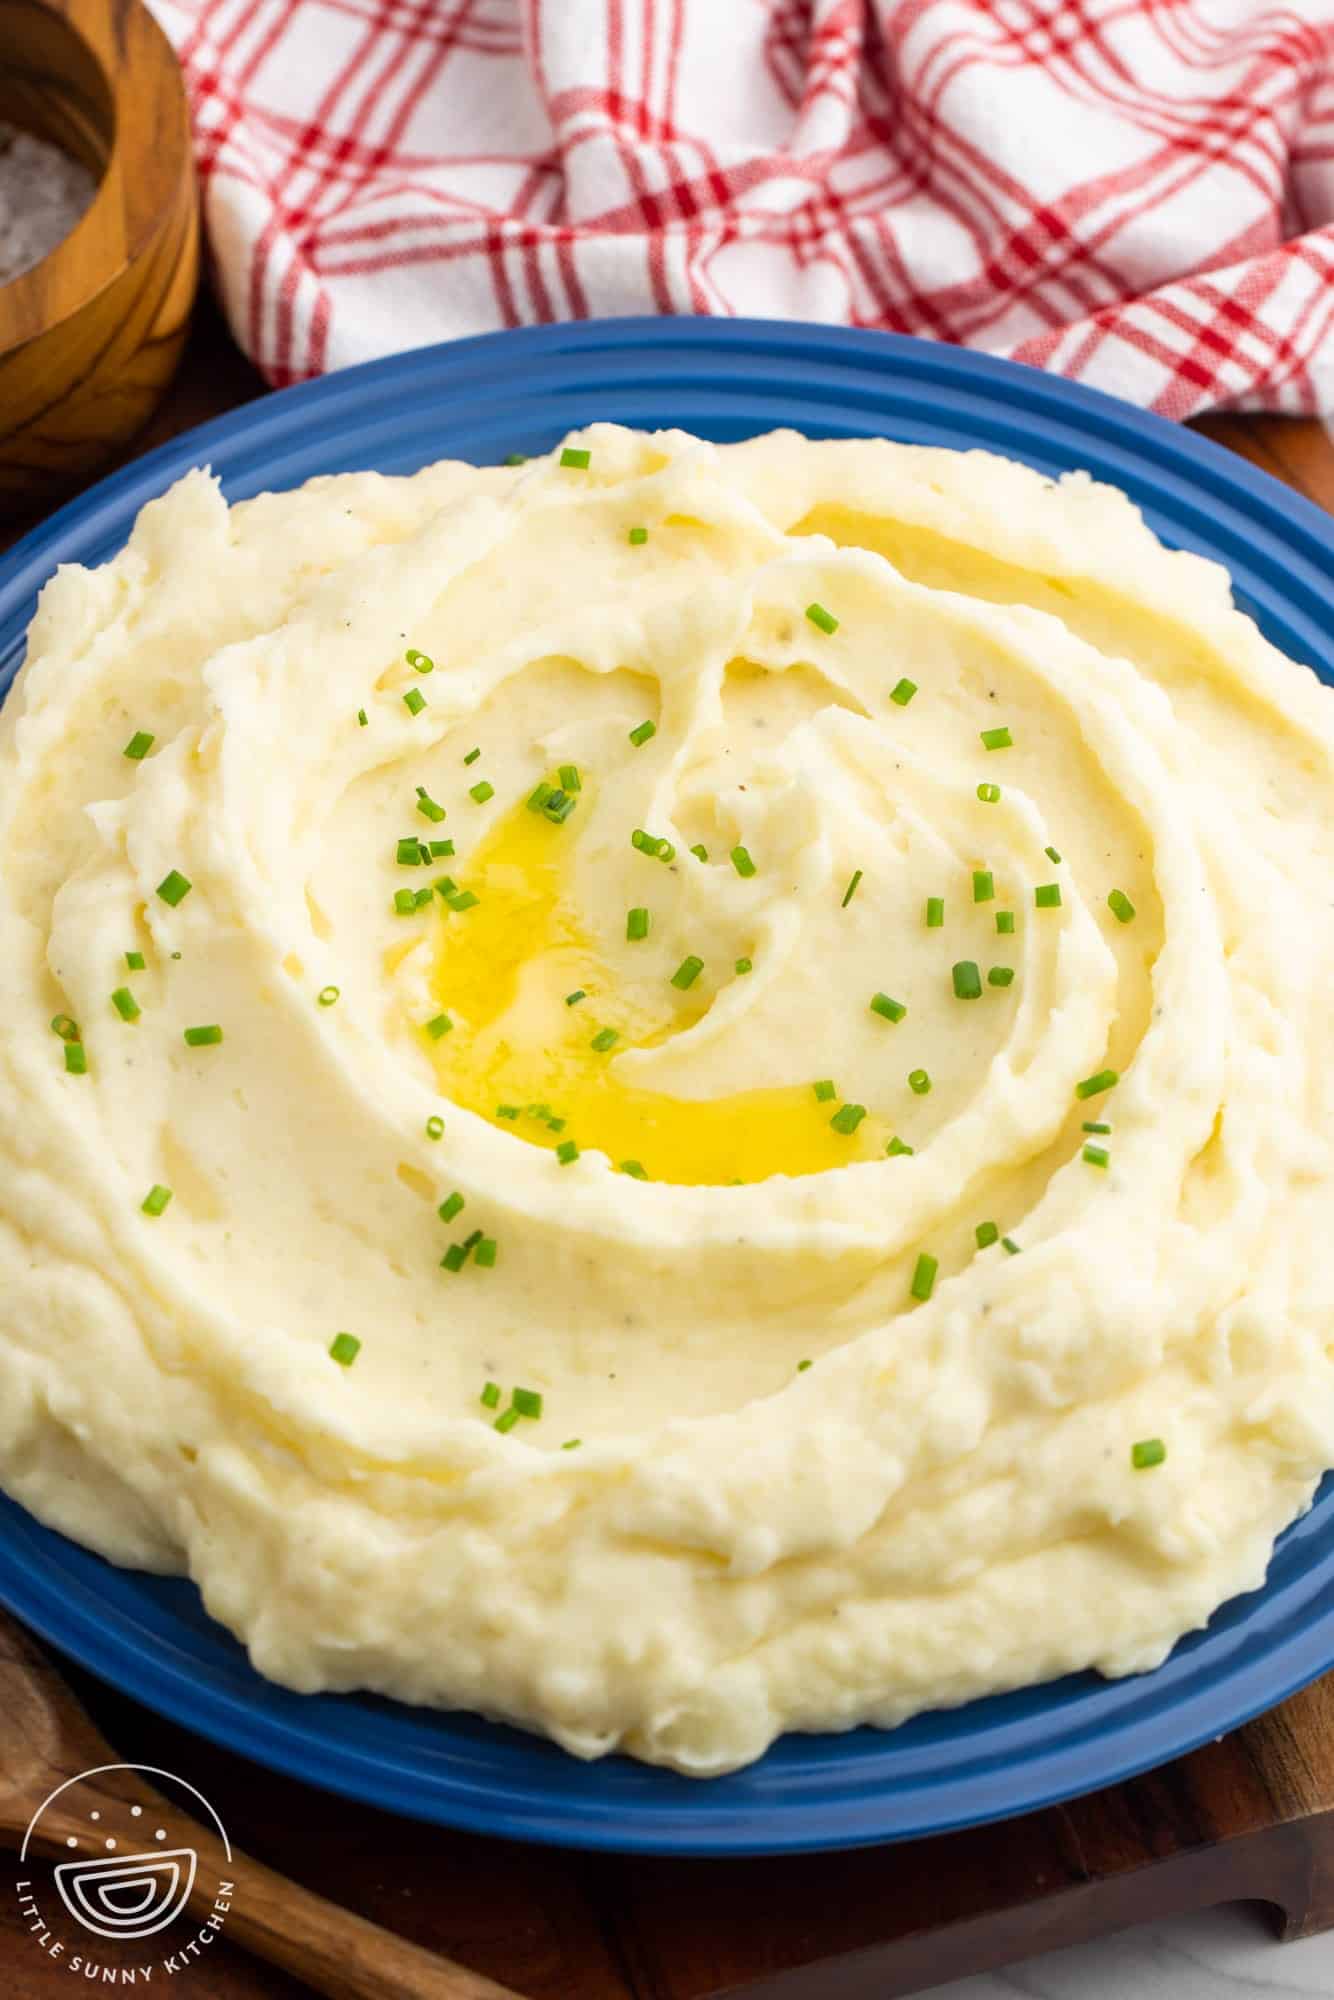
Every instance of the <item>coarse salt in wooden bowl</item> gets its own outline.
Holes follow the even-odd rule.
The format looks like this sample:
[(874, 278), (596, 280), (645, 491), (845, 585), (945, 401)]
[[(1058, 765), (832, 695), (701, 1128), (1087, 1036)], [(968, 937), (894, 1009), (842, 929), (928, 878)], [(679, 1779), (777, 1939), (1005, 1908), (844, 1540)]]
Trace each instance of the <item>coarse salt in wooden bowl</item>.
[(146, 422), (171, 378), (181, 350), (197, 285), (199, 256), (197, 200), (184, 85), (171, 48), (141, 0), (0, 0), (0, 117), (62, 147), (90, 169), (99, 183), (92, 203), (67, 236), (36, 265), (0, 286), (0, 514), (24, 511), (85, 480)]

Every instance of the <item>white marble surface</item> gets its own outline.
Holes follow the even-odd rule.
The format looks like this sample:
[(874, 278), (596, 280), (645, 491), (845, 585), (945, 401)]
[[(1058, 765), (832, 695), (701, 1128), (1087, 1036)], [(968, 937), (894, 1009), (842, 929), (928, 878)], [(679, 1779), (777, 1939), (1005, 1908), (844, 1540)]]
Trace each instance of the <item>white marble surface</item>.
[(1226, 1907), (1125, 1932), (1090, 1945), (1047, 1955), (997, 1973), (932, 1988), (929, 2000), (1330, 2000), (1334, 1993), (1334, 1932), (1295, 1944), (1279, 1945), (1267, 1925), (1267, 1914), (1252, 1906)]

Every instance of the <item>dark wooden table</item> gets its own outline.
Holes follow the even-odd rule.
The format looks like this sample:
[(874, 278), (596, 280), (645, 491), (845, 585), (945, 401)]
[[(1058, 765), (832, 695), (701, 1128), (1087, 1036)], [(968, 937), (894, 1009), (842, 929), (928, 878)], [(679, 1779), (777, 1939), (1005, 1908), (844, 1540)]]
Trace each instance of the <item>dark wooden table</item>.
[[(238, 1846), (332, 1898), (539, 2000), (695, 2000), (726, 1994), (757, 2000), (885, 2000), (1142, 1920), (1240, 1898), (1270, 1905), (1285, 1936), (1334, 1925), (1334, 1676), (1228, 1738), (1137, 1781), (995, 1828), (854, 1854), (745, 1862), (641, 1860), (571, 1854), (451, 1834), (340, 1801), (270, 1774), (176, 1729), (82, 1675), (70, 1674), (121, 1756), (177, 1771), (212, 1799)], [(263, 391), (208, 306), (202, 307), (178, 383), (138, 447), (140, 451)], [(1219, 418), (1201, 429), (1334, 510), (1334, 446), (1318, 424), (1265, 418)], [(36, 1951), (24, 1932), (0, 1862), (0, 1989), (4, 2000), (52, 2000), (71, 1992), (68, 1972)], [(213, 2000), (296, 2000), (297, 1986), (244, 1957), (223, 1939), (207, 1967), (191, 1970), (187, 1992)]]

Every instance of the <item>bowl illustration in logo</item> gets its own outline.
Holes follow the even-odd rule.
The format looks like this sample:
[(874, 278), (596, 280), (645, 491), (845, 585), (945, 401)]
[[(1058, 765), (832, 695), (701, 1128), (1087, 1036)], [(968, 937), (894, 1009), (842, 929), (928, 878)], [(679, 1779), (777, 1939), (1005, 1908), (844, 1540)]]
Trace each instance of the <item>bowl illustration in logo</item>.
[(194, 1883), (197, 1860), (195, 1849), (184, 1848), (133, 1855), (114, 1855), (100, 1859), (71, 1861), (57, 1865), (54, 1871), (58, 1891), (67, 1910), (81, 1924), (104, 1938), (135, 1939), (151, 1936), (165, 1928), (183, 1911)]

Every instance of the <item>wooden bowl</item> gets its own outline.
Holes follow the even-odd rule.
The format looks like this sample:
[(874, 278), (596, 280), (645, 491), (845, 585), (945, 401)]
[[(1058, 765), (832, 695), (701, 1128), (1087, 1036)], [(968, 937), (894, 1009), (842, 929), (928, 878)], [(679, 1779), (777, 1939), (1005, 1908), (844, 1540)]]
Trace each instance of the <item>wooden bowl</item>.
[(36, 266), (0, 287), (0, 513), (24, 510), (86, 479), (147, 421), (170, 380), (180, 354), (198, 281), (198, 214), (186, 98), (174, 52), (140, 0), (0, 0), (0, 117), (59, 144), (84, 162), (100, 180), (93, 202), (71, 233)]

